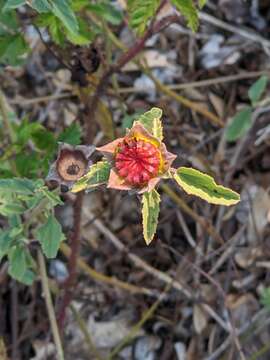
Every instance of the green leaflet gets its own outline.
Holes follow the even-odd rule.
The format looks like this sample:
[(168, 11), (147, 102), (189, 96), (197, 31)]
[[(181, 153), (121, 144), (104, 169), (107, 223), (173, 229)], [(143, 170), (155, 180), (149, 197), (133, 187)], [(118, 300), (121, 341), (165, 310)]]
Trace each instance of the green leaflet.
[(252, 111), (251, 107), (246, 107), (235, 115), (228, 126), (226, 130), (225, 136), (227, 141), (231, 142), (235, 141), (239, 138), (240, 138), (251, 128), (252, 124)]
[(158, 192), (155, 189), (149, 192), (145, 192), (143, 195), (142, 200), (143, 208), (142, 206), (143, 228), (143, 232), (145, 241), (147, 245), (149, 245), (153, 239), (154, 236), (156, 232), (158, 220), (159, 213), (159, 209), (160, 197)]
[(107, 182), (109, 178), (111, 168), (110, 164), (106, 161), (100, 161), (90, 167), (90, 169), (87, 174), (78, 180), (73, 187), (71, 191), (75, 193), (84, 190), (88, 188), (92, 188), (103, 184)]
[(53, 0), (55, 1), (50, 1), (52, 7), (52, 11), (55, 16), (58, 17), (69, 32), (74, 34), (74, 35), (78, 34), (79, 28), (76, 16), (70, 5), (70, 2), (66, 0)]
[(207, 1), (208, 0), (199, 0), (199, 7), (202, 8), (206, 5)]
[(10, 11), (10, 10), (18, 8), (20, 6), (25, 4), (27, 2), (24, 0), (10, 0), (6, 1), (6, 2), (3, 8), (4, 13), (6, 11)]
[(154, 107), (149, 111), (141, 115), (138, 120), (150, 133), (161, 141), (163, 140), (163, 131), (161, 119), (162, 115), (162, 110), (156, 107)]
[(216, 184), (212, 177), (197, 170), (192, 168), (180, 167), (175, 171), (174, 178), (179, 185), (190, 195), (195, 195), (205, 200), (209, 203), (227, 206), (237, 204), (240, 200), (240, 195), (232, 190), (228, 188)]
[(9, 259), (10, 263), (9, 268), (9, 272), (14, 278), (18, 279), (26, 270), (27, 266), (26, 253), (24, 248), (20, 246), (16, 246), (11, 249), (9, 255)]
[(157, 10), (160, 3), (160, 1), (158, 0), (128, 0), (127, 2), (127, 6), (128, 12), (130, 19), (130, 24), (132, 28), (136, 30), (139, 35), (143, 34), (146, 28), (148, 22), (155, 14)]
[(1, 192), (6, 193), (13, 193), (25, 195), (32, 195), (36, 188), (34, 182), (28, 179), (17, 178), (13, 178), (11, 179), (0, 179), (0, 198), (1, 196)]
[(268, 77), (264, 75), (263, 75), (251, 86), (248, 92), (249, 99), (250, 99), (253, 105), (257, 103), (260, 99), (264, 92), (266, 88), (268, 80)]
[(62, 142), (67, 143), (73, 145), (79, 145), (81, 141), (82, 130), (80, 125), (74, 122), (69, 127), (65, 128), (63, 132), (61, 132), (57, 140), (58, 142)]
[(45, 13), (50, 11), (51, 10), (51, 6), (47, 0), (32, 0), (31, 5), (29, 5), (37, 11), (37, 12), (41, 13)]
[(193, 0), (172, 0), (172, 2), (175, 6), (180, 12), (187, 20), (188, 22), (188, 26), (194, 31), (196, 31), (198, 27), (199, 23), (198, 19), (198, 15), (197, 10), (193, 2)]
[(36, 235), (37, 239), (41, 244), (42, 249), (47, 258), (55, 258), (57, 254), (60, 244), (65, 238), (65, 237), (62, 231), (61, 226), (57, 220), (53, 215), (50, 215), (47, 220), (47, 222), (38, 229)]

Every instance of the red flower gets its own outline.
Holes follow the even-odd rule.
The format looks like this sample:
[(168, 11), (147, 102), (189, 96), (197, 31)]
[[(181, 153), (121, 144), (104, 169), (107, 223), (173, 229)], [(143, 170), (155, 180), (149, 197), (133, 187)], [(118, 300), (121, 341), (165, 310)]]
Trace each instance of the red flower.
[(135, 122), (134, 126), (128, 131), (127, 135), (97, 149), (102, 152), (112, 161), (113, 167), (111, 171), (109, 180), (108, 187), (123, 190), (135, 189), (140, 193), (152, 190), (168, 170), (176, 156), (168, 152), (164, 143), (149, 133), (139, 122)]

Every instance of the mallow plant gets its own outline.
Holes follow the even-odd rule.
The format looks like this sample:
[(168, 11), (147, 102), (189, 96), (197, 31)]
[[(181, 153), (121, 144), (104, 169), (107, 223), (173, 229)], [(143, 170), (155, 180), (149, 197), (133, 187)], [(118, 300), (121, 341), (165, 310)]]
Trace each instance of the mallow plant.
[[(108, 188), (128, 191), (132, 194), (137, 193), (141, 197), (143, 233), (146, 244), (149, 245), (153, 239), (157, 228), (161, 198), (157, 188), (160, 181), (172, 179), (188, 194), (197, 196), (209, 203), (228, 206), (236, 204), (240, 201), (240, 197), (238, 193), (221, 185), (217, 185), (214, 179), (210, 176), (192, 168), (186, 167), (173, 168), (173, 163), (177, 156), (168, 151), (164, 142), (162, 124), (162, 110), (158, 108), (152, 108), (151, 110), (143, 114), (134, 122), (132, 127), (126, 131), (126, 135), (95, 149), (103, 154), (103, 159), (94, 164), (89, 167), (85, 175), (79, 178), (71, 187), (71, 191), (75, 193), (81, 191), (94, 188), (106, 184)], [(77, 174), (81, 173), (79, 161), (75, 159), (71, 166), (70, 171), (77, 169)], [(87, 163), (85, 158), (84, 168)]]
[[(232, 190), (217, 184), (212, 177), (195, 169), (186, 167), (174, 168), (173, 164), (176, 156), (167, 150), (163, 136), (162, 121), (162, 110), (158, 108), (153, 109), (139, 116), (130, 129), (126, 129), (126, 135), (98, 148), (88, 145), (78, 145), (77, 133), (71, 129), (66, 135), (61, 137), (56, 160), (52, 162), (46, 179), (35, 179), (20, 177), (4, 178), (0, 179), (0, 214), (8, 219), (6, 225), (0, 232), (0, 260), (7, 257), (8, 261), (8, 272), (15, 279), (28, 285), (34, 281), (38, 270), (34, 256), (37, 246), (41, 248), (44, 255), (49, 259), (56, 257), (61, 243), (65, 238), (61, 225), (54, 214), (55, 207), (63, 204), (58, 190), (76, 193), (82, 191), (98, 190), (101, 186), (122, 191), (127, 191), (132, 195), (136, 194), (141, 200), (143, 233), (146, 244), (149, 245), (154, 238), (157, 229), (160, 205), (161, 200), (158, 188), (160, 182), (172, 179), (188, 194), (197, 196), (209, 203), (228, 206), (238, 203), (240, 199), (239, 194)], [(101, 160), (93, 164), (92, 155), (96, 151), (101, 153)], [(60, 185), (51, 190), (47, 187), (51, 182)]]

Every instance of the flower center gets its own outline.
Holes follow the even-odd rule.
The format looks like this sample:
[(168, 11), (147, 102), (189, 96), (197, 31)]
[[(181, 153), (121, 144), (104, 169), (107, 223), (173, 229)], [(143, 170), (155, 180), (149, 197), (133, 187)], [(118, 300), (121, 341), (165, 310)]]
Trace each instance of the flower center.
[(160, 153), (158, 148), (151, 143), (144, 140), (138, 139), (134, 139), (130, 140), (125, 140), (120, 144), (118, 146), (116, 155), (115, 160), (115, 165), (117, 170), (120, 176), (126, 179), (130, 184), (135, 185), (143, 185), (153, 178), (157, 176), (159, 170), (160, 162)]
[(67, 169), (67, 173), (70, 175), (77, 175), (80, 170), (80, 167), (76, 164), (72, 163)]

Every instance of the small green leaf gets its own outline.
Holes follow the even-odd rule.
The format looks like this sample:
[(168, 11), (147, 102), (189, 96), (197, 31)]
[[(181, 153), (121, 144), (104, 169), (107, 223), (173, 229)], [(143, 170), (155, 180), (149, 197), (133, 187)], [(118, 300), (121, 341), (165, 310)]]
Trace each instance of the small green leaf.
[(70, 33), (78, 34), (79, 27), (78, 24), (75, 14), (72, 9), (69, 2), (66, 0), (53, 0), (55, 1), (50, 1), (52, 7), (52, 11), (55, 16), (60, 19), (63, 24), (67, 29)]
[(268, 287), (264, 289), (261, 294), (260, 301), (266, 308), (270, 310), (270, 287)]
[(28, 269), (26, 269), (26, 270), (23, 274), (18, 280), (24, 284), (29, 286), (33, 284), (34, 280), (36, 279), (36, 275), (32, 270)]
[(154, 17), (159, 5), (160, 5), (160, 1), (158, 0), (128, 0), (127, 3), (127, 8), (130, 19), (130, 24), (132, 28), (136, 30), (139, 35), (143, 34), (145, 30), (149, 20)]
[(90, 169), (87, 174), (78, 180), (74, 185), (71, 191), (75, 193), (80, 191), (98, 186), (103, 184), (107, 182), (109, 178), (111, 168), (110, 164), (106, 161), (100, 161), (90, 167)]
[(0, 36), (9, 35), (17, 32), (18, 28), (18, 22), (17, 18), (16, 13), (15, 11), (5, 12), (3, 12), (3, 5), (4, 1), (1, 1), (0, 4)]
[(9, 203), (1, 204), (0, 207), (0, 214), (7, 217), (16, 214), (22, 214), (24, 213), (26, 209), (25, 208), (19, 201), (13, 200), (13, 203)]
[(30, 6), (38, 12), (41, 13), (45, 13), (51, 11), (51, 7), (50, 3), (46, 0), (32, 0), (31, 3), (29, 3)]
[(72, 43), (76, 45), (80, 45), (81, 46), (90, 44), (90, 42), (94, 39), (95, 35), (91, 27), (91, 31), (89, 31), (89, 27), (90, 28), (88, 23), (82, 19), (78, 18), (78, 23), (79, 29), (78, 33), (71, 32), (68, 30), (67, 29), (65, 33), (66, 35), (68, 40)]
[(62, 231), (61, 226), (57, 220), (53, 215), (50, 215), (47, 220), (47, 222), (38, 229), (36, 235), (37, 239), (40, 243), (43, 251), (47, 258), (55, 258), (57, 254), (60, 244), (65, 238), (65, 237)]
[(163, 137), (163, 132), (161, 119), (162, 115), (162, 110), (158, 108), (154, 107), (149, 111), (141, 115), (138, 120), (150, 133), (161, 141), (162, 141)]
[(13, 66), (17, 66), (22, 64), (24, 60), (24, 58), (27, 53), (29, 49), (29, 48), (22, 34), (18, 34), (14, 35), (7, 35), (3, 37), (0, 37), (0, 61), (1, 63), (6, 64)]
[(0, 179), (0, 198), (1, 196), (1, 192), (8, 193), (15, 193), (25, 195), (31, 195), (35, 190), (35, 184), (30, 180), (28, 179), (14, 178), (12, 179)]
[(51, 207), (55, 207), (57, 205), (62, 205), (63, 203), (59, 196), (59, 195), (54, 192), (50, 191), (49, 190), (47, 187), (44, 187), (39, 190), (43, 193), (43, 194), (49, 201), (51, 203)]
[(12, 244), (13, 237), (11, 235), (10, 237), (10, 232), (7, 230), (0, 232), (0, 261), (4, 255), (6, 255), (9, 249)]
[(121, 23), (123, 19), (122, 13), (114, 6), (108, 2), (99, 2), (101, 3), (92, 4), (88, 4), (87, 9), (88, 9), (92, 12), (98, 15), (107, 22), (117, 26), (117, 25), (121, 24)]
[(207, 1), (208, 0), (199, 0), (199, 7), (200, 9), (204, 7), (206, 5)]
[(246, 107), (235, 115), (228, 126), (226, 130), (225, 136), (227, 141), (231, 142), (235, 141), (239, 138), (240, 138), (251, 128), (252, 124), (252, 110), (250, 107)]
[(18, 8), (18, 7), (23, 5), (27, 2), (24, 0), (7, 0), (5, 5), (4, 6), (2, 11), (7, 11)]
[(159, 212), (160, 208), (159, 210), (160, 197), (158, 192), (154, 189), (153, 191), (147, 192), (144, 193), (142, 199), (143, 209), (142, 207), (143, 227), (143, 232), (145, 241), (147, 245), (149, 245), (153, 239), (156, 232), (158, 220)]
[(48, 152), (52, 152), (56, 149), (57, 145), (55, 138), (51, 132), (46, 129), (42, 127), (43, 128), (38, 129), (34, 132), (31, 134), (31, 138), (35, 145), (39, 150), (44, 150)]
[(82, 130), (79, 124), (75, 123), (73, 123), (68, 127), (59, 135), (58, 140), (60, 142), (69, 143), (67, 144), (75, 145), (79, 145), (81, 141), (80, 141), (82, 133)]
[(260, 99), (264, 92), (266, 88), (268, 80), (268, 77), (264, 75), (263, 75), (251, 86), (248, 92), (248, 95), (253, 105), (257, 103)]
[(193, 2), (193, 0), (172, 0), (172, 2), (175, 6), (180, 12), (187, 20), (188, 22), (188, 26), (194, 31), (196, 31), (198, 27), (199, 22), (198, 19), (198, 15), (197, 10)]
[(216, 184), (212, 177), (195, 169), (191, 168), (183, 167), (179, 167), (174, 174), (174, 178), (178, 184), (182, 187), (184, 191), (191, 195), (197, 196), (201, 198), (209, 203), (227, 206), (237, 204), (240, 200), (240, 195), (232, 190), (228, 188)]
[(25, 248), (21, 246), (14, 246), (10, 251), (8, 255), (9, 261), (9, 266), (8, 273), (14, 278), (20, 281), (20, 280), (23, 276), (27, 268), (27, 256)]

